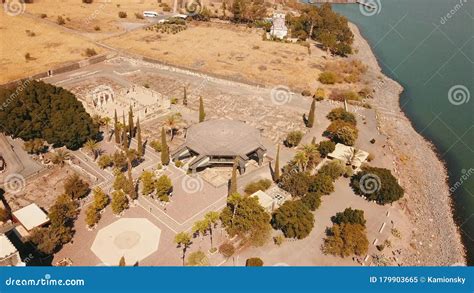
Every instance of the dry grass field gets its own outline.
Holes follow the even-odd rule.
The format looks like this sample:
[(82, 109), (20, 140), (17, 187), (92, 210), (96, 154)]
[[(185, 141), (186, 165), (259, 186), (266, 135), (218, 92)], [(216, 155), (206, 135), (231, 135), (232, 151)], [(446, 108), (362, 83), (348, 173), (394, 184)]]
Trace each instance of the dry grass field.
[[(34, 3), (26, 5), (26, 12), (41, 17), (42, 14), (46, 14), (45, 19), (56, 22), (60, 15), (65, 21), (64, 26), (73, 29), (84, 32), (94, 32), (100, 35), (102, 33), (119, 32), (125, 30), (121, 23), (130, 22), (143, 22), (146, 20), (137, 19), (135, 13), (142, 15), (143, 11), (147, 10), (151, 10), (159, 12), (163, 10), (156, 0), (114, 0), (110, 1), (100, 0), (96, 0), (89, 4), (82, 3), (81, 0), (35, 0)], [(121, 10), (127, 14), (127, 18), (119, 18), (118, 14)], [(172, 2), (172, 0), (162, 1), (163, 3)]]
[(259, 83), (274, 85), (285, 85), (300, 89), (313, 89), (317, 84), (317, 78), (324, 66), (323, 51), (313, 48), (312, 54), (308, 54), (308, 48), (298, 44), (282, 43), (262, 40), (262, 31), (241, 26), (237, 27), (232, 25), (194, 22), (185, 30), (176, 34), (159, 33), (154, 31), (139, 30), (106, 40), (107, 44), (127, 51), (196, 70), (243, 79)]
[[(64, 31), (59, 28), (46, 24), (34, 19), (22, 15), (12, 17), (2, 13), (0, 16), (0, 33), (2, 37), (0, 43), (0, 70), (2, 74), (0, 77), (0, 83), (5, 83), (9, 81), (24, 77), (45, 71), (62, 63), (86, 58), (85, 51), (88, 48), (92, 48), (99, 54), (105, 51), (100, 48), (80, 37)], [(29, 53), (31, 57), (28, 59), (24, 56)]]

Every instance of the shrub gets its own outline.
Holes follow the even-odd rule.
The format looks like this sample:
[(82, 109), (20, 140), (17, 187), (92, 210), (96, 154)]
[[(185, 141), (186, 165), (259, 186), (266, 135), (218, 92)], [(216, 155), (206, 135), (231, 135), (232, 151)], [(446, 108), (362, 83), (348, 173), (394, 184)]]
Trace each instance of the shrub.
[(271, 223), (274, 229), (281, 230), (286, 238), (293, 238), (302, 239), (308, 236), (312, 229), (314, 225), (314, 217), (313, 215), (306, 206), (300, 199), (296, 201), (287, 201), (281, 206), (272, 214), (272, 218)]
[(356, 125), (357, 121), (356, 120), (355, 115), (345, 110), (345, 109), (341, 107), (331, 110), (327, 117), (330, 121), (340, 120)]
[(341, 101), (341, 102), (345, 100), (352, 101), (359, 101), (362, 99), (356, 92), (352, 91), (342, 91), (334, 90), (331, 94), (330, 96), (331, 100), (337, 101)]
[(97, 224), (100, 219), (100, 214), (98, 210), (96, 209), (94, 205), (89, 205), (86, 211), (86, 222), (87, 226), (92, 227), (96, 224)]
[(318, 146), (318, 150), (322, 158), (326, 157), (329, 153), (331, 153), (335, 150), (335, 146), (336, 144), (332, 141), (328, 140), (326, 141), (322, 141)]
[(398, 183), (397, 179), (392, 175), (390, 170), (382, 168), (372, 167), (364, 166), (366, 167), (362, 167), (362, 171), (353, 176), (351, 180), (351, 185), (355, 193), (364, 196), (371, 201), (373, 200), (382, 205), (393, 202), (404, 196), (404, 190)]
[(0, 222), (5, 222), (9, 220), (10, 218), (10, 214), (8, 210), (6, 209), (0, 208)]
[(341, 120), (336, 120), (332, 122), (331, 123), (327, 128), (325, 132), (325, 135), (330, 136), (334, 136), (335, 133), (339, 130), (344, 127), (348, 127), (352, 129), (354, 132), (358, 134), (358, 131), (356, 127), (352, 123)]
[(309, 210), (314, 211), (319, 208), (319, 207), (321, 203), (321, 195), (318, 193), (314, 192), (310, 192), (302, 198), (302, 201), (306, 206)]
[(73, 175), (69, 176), (66, 180), (64, 184), (65, 194), (69, 195), (72, 199), (80, 199), (88, 195), (89, 191), (90, 191), (89, 186), (89, 184), (81, 179), (75, 172)]
[(279, 246), (282, 244), (283, 244), (284, 240), (284, 237), (281, 235), (277, 235), (279, 236), (275, 236), (273, 239), (275, 244)]
[(262, 180), (255, 181), (250, 183), (246, 185), (245, 190), (244, 190), (246, 194), (252, 194), (258, 191), (259, 190), (264, 191), (268, 189), (271, 186), (272, 182), (272, 181), (268, 179), (260, 179)]
[(176, 161), (175, 162), (175, 166), (178, 168), (182, 167), (184, 164), (182, 161), (178, 160)]
[(324, 253), (327, 254), (337, 255), (342, 257), (346, 257), (354, 254), (358, 256), (366, 255), (369, 243), (367, 237), (365, 227), (359, 224), (346, 224), (344, 223), (339, 225), (334, 223), (333, 227), (328, 230), (328, 236), (324, 239), (323, 250)]
[(144, 19), (144, 16), (143, 15), (139, 13), (135, 13), (135, 14), (136, 19)]
[(158, 140), (154, 140), (150, 142), (150, 146), (157, 152), (161, 152), (162, 147), (160, 141)]
[(94, 29), (96, 31), (100, 31), (101, 30), (100, 26), (95, 26)]
[(63, 17), (62, 16), (58, 16), (57, 19), (57, 24), (60, 25), (64, 25), (65, 23), (65, 21)]
[(326, 71), (324, 72), (323, 72), (319, 75), (319, 79), (318, 79), (321, 83), (326, 84), (335, 84), (337, 80), (337, 76), (334, 72)]
[(302, 91), (301, 95), (304, 96), (311, 96), (311, 91), (306, 89)]
[(45, 19), (43, 18), (47, 18), (47, 14), (43, 13), (41, 15), (40, 13), (40, 18)]
[(250, 258), (246, 260), (246, 266), (263, 266), (264, 263), (263, 262), (260, 258)]
[(370, 153), (367, 158), (368, 162), (370, 162), (374, 160), (375, 159), (375, 155), (371, 153)]
[(27, 61), (34, 59), (32, 58), (30, 53), (26, 53), (24, 56), (26, 61)]
[(298, 145), (303, 137), (303, 133), (300, 131), (293, 131), (289, 133), (288, 134), (285, 141), (285, 145), (289, 147), (294, 147)]
[(89, 4), (93, 3), (93, 0), (82, 0), (82, 3)]
[(333, 181), (331, 177), (325, 174), (322, 174), (318, 173), (317, 175), (312, 178), (314, 178), (309, 188), (309, 191), (327, 195), (331, 194), (334, 190), (334, 186)]
[(119, 11), (121, 12), (118, 12), (118, 17), (121, 18), (127, 18), (127, 13), (123, 11)]
[(225, 243), (219, 246), (219, 251), (224, 257), (228, 258), (234, 254), (235, 253), (235, 249), (233, 245), (229, 243)]
[(331, 221), (335, 224), (341, 224), (345, 223), (354, 224), (359, 224), (365, 227), (366, 221), (364, 217), (364, 211), (362, 210), (354, 209), (350, 208), (346, 208), (343, 212), (337, 212), (335, 216), (331, 217)]
[(345, 165), (339, 160), (334, 160), (322, 166), (318, 172), (318, 174), (323, 174), (328, 176), (334, 180), (335, 180), (342, 176), (345, 172)]
[(173, 187), (171, 179), (166, 175), (162, 175), (157, 179), (155, 184), (156, 190), (156, 195), (161, 201), (165, 201), (165, 202), (169, 201), (169, 195), (172, 190)]
[(108, 167), (112, 167), (113, 165), (113, 161), (111, 156), (109, 155), (103, 154), (105, 155), (100, 156), (97, 163), (98, 165), (101, 169), (104, 169)]
[(87, 57), (91, 57), (97, 55), (97, 51), (96, 53), (95, 49), (91, 48), (88, 48), (85, 50), (85, 54)]
[(354, 145), (357, 138), (357, 133), (353, 128), (348, 126), (344, 126), (336, 131), (333, 136), (333, 140), (337, 143), (341, 143), (348, 146), (352, 146)]

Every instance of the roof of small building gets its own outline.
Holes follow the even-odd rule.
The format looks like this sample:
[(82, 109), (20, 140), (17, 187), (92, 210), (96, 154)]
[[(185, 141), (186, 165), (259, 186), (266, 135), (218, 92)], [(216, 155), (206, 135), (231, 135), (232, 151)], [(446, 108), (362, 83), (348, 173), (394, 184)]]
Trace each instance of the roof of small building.
[(210, 156), (244, 156), (260, 148), (266, 150), (262, 144), (259, 130), (243, 122), (232, 120), (220, 119), (203, 122), (193, 125), (187, 130), (185, 146), (201, 155)]
[(253, 197), (257, 197), (260, 204), (263, 208), (267, 209), (272, 208), (272, 206), (276, 200), (272, 197), (263, 191), (259, 190), (258, 191), (252, 194), (251, 196)]
[(0, 234), (0, 259), (3, 258), (7, 257), (16, 252), (17, 252), (17, 249), (16, 248), (7, 237), (5, 234)]
[(13, 216), (29, 231), (36, 227), (46, 224), (49, 220), (47, 214), (42, 210), (34, 203), (33, 203), (23, 208), (13, 212)]
[(328, 154), (328, 157), (341, 160), (342, 161), (346, 162), (354, 153), (356, 150), (356, 154), (355, 156), (352, 160), (352, 166), (359, 168), (369, 155), (369, 153), (367, 152), (353, 147), (338, 143), (335, 148), (335, 149), (332, 153)]

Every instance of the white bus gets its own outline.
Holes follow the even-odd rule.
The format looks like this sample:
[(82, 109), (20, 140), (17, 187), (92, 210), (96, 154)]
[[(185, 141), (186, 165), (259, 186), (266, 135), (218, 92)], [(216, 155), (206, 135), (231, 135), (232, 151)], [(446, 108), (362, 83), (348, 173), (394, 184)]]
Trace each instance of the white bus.
[(144, 18), (145, 17), (155, 18), (158, 17), (158, 13), (154, 11), (144, 11), (143, 14)]

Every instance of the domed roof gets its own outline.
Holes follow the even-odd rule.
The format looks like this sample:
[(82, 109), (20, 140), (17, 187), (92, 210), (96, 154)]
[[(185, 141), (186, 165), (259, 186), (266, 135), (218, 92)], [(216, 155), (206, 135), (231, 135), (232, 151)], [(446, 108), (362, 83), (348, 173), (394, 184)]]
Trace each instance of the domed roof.
[(259, 130), (249, 125), (239, 121), (223, 119), (204, 121), (189, 128), (186, 135), (186, 146), (190, 149), (202, 155), (213, 156), (244, 156), (254, 151), (259, 148), (264, 148), (261, 142), (261, 138)]

